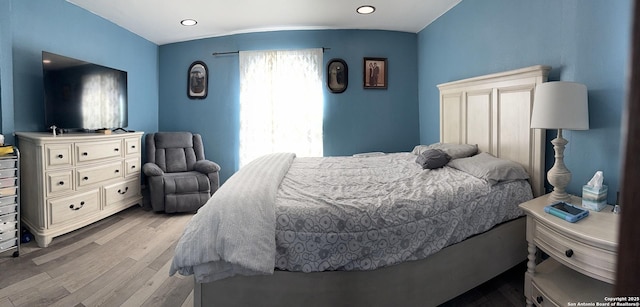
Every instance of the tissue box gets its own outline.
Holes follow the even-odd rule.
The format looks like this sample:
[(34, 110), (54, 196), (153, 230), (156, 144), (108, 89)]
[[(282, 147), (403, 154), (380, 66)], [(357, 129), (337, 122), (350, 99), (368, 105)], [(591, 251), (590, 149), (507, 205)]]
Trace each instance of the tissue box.
[(582, 195), (582, 207), (586, 208), (590, 210), (599, 211), (603, 209), (607, 205), (606, 200), (607, 202), (607, 192), (608, 188), (605, 184), (601, 188), (597, 189), (591, 186), (584, 185)]

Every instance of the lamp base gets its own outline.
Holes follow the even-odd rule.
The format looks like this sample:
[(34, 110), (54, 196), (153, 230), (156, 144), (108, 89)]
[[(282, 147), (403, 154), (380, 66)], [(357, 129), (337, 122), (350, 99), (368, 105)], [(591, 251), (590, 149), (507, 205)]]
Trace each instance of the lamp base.
[(563, 201), (569, 203), (571, 198), (566, 191), (566, 187), (571, 180), (572, 175), (563, 162), (565, 145), (569, 142), (562, 137), (562, 129), (558, 129), (558, 137), (550, 142), (554, 145), (555, 157), (555, 161), (553, 167), (547, 172), (547, 179), (554, 188), (549, 197), (552, 202)]
[(568, 193), (564, 192), (564, 193), (559, 192), (554, 189), (549, 195), (549, 201), (552, 203), (559, 202), (563, 202), (570, 203), (571, 201), (571, 197)]

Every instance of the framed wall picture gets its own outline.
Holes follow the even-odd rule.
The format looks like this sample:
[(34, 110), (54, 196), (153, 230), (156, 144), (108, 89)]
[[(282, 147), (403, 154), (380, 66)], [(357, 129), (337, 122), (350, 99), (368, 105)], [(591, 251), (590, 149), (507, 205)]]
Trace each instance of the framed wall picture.
[(347, 64), (344, 60), (340, 59), (331, 59), (328, 64), (327, 69), (327, 85), (329, 89), (332, 93), (340, 93), (344, 92), (347, 88), (348, 84), (348, 68)]
[(205, 63), (201, 61), (194, 61), (190, 66), (188, 72), (188, 79), (187, 94), (190, 99), (206, 99), (208, 92), (208, 71), (207, 67)]
[(388, 85), (388, 71), (387, 58), (373, 58), (365, 57), (363, 63), (363, 87), (366, 89), (387, 89)]

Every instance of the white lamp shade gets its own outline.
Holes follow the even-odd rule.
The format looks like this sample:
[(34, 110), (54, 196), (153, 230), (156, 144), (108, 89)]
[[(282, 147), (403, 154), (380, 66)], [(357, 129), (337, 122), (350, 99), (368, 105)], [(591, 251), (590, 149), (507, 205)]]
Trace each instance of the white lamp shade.
[(585, 130), (589, 129), (588, 101), (587, 94), (587, 89), (585, 85), (573, 82), (558, 81), (542, 83), (536, 86), (531, 122), (531, 128), (557, 129), (580, 130)]

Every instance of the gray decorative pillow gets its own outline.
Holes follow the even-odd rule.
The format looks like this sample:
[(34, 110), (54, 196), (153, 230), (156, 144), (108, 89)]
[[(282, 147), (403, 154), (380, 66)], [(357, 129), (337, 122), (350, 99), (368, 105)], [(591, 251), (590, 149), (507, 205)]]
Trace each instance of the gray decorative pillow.
[(415, 162), (422, 166), (423, 169), (433, 169), (440, 168), (447, 164), (451, 160), (450, 156), (443, 151), (439, 149), (428, 149), (418, 155)]
[(428, 145), (419, 145), (415, 146), (412, 152), (413, 154), (418, 155), (429, 149), (439, 149), (443, 151), (449, 155), (452, 159), (456, 159), (468, 157), (475, 155), (478, 151), (478, 146), (475, 144), (464, 144), (442, 143), (435, 143)]
[(470, 174), (478, 178), (488, 180), (491, 185), (504, 181), (523, 179), (528, 179), (529, 176), (525, 169), (518, 163), (508, 160), (497, 158), (488, 153), (481, 153), (472, 157), (457, 159), (449, 162), (448, 166), (452, 167)]

